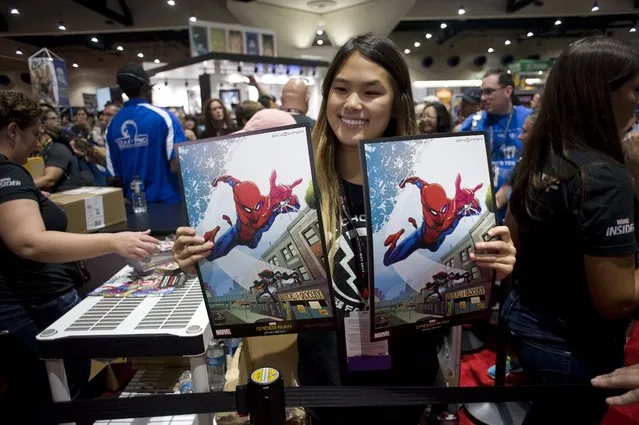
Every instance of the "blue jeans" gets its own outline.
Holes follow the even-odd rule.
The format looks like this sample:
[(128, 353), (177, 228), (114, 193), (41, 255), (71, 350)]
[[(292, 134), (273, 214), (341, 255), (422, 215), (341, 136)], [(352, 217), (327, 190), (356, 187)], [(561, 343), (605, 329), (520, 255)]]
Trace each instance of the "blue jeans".
[[(522, 367), (533, 383), (537, 385), (590, 384), (590, 379), (603, 371), (612, 371), (616, 367), (623, 367), (623, 345), (619, 351), (618, 356), (614, 353), (603, 354), (597, 350), (587, 354), (587, 350), (575, 349), (574, 345), (544, 326), (544, 319), (528, 306), (522, 303), (516, 288), (510, 294), (504, 305), (503, 312), (510, 334), (511, 345), (518, 357)], [(544, 425), (563, 425), (571, 423), (583, 425), (599, 425), (608, 409), (604, 398), (592, 397), (588, 399), (570, 400), (547, 400), (534, 402), (525, 419), (523, 425), (539, 424)], [(597, 341), (591, 341), (594, 347)]]
[[(54, 299), (43, 304), (0, 304), (0, 374), (6, 382), (6, 388), (0, 394), (0, 400), (4, 401), (28, 399), (42, 401), (51, 401), (51, 396), (45, 364), (39, 357), (36, 336), (81, 301), (80, 297), (74, 289)], [(72, 397), (77, 395), (88, 380), (90, 363), (89, 359), (79, 356), (64, 359), (68, 382)]]

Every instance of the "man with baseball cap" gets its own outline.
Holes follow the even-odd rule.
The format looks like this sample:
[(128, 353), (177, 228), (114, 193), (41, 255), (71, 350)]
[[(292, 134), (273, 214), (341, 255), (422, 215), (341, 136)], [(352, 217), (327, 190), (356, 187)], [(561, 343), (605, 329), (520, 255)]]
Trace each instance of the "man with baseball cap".
[(137, 175), (143, 181), (147, 202), (155, 202), (175, 203), (181, 200), (177, 174), (178, 166), (174, 151), (174, 145), (186, 140), (182, 127), (173, 113), (151, 105), (152, 93), (152, 85), (148, 75), (139, 64), (132, 63), (124, 66), (117, 73), (117, 84), (129, 98), (121, 110), (111, 121), (106, 131), (106, 145), (107, 149), (106, 164), (109, 175), (120, 182), (126, 196), (130, 197), (130, 183)]

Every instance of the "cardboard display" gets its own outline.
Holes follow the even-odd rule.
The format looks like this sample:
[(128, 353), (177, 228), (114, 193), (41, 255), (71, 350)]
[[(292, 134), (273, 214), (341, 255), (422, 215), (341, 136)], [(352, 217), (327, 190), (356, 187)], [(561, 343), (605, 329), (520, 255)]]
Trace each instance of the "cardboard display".
[(39, 156), (34, 157), (29, 157), (27, 163), (23, 165), (25, 169), (29, 172), (31, 176), (35, 179), (44, 175), (44, 170), (45, 166), (44, 159)]
[(477, 243), (492, 240), (487, 231), (496, 226), (493, 182), (488, 145), (485, 133), (423, 135), (367, 141), (360, 144), (360, 157), (363, 173), (368, 236), (368, 267), (372, 340), (388, 339), (391, 335), (416, 332), (463, 323), (489, 314), (494, 277), (494, 271), (479, 268), (471, 259)]
[(128, 221), (127, 220), (122, 189), (118, 188), (104, 187), (83, 187), (76, 189), (52, 194), (48, 197), (64, 210), (68, 219), (67, 231), (73, 233), (89, 233), (94, 232), (108, 226)]

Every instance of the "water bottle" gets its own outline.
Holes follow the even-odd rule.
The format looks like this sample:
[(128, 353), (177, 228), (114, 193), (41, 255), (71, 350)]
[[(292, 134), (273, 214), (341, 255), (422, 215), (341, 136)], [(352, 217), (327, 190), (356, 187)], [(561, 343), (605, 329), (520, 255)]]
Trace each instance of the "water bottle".
[(191, 372), (190, 370), (186, 370), (180, 375), (178, 383), (179, 383), (179, 390), (180, 394), (186, 394), (193, 393), (192, 386), (192, 377)]
[(225, 341), (225, 351), (227, 355), (233, 357), (239, 346), (241, 342), (241, 338), (233, 338)]
[(206, 354), (208, 372), (209, 384), (209, 388), (213, 391), (223, 391), (225, 382), (226, 364), (226, 357), (223, 341), (212, 339), (208, 346)]
[(130, 186), (131, 201), (134, 213), (138, 214), (147, 212), (147, 205), (144, 190), (143, 184), (139, 177), (140, 176), (135, 176)]

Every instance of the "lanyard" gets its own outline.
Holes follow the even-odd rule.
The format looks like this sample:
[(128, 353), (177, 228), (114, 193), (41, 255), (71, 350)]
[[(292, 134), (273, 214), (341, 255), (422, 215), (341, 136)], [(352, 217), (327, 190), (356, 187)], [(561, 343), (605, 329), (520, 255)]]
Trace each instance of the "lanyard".
[[(504, 134), (506, 138), (506, 136), (508, 131), (514, 114), (514, 108), (513, 106), (513, 110), (510, 112), (508, 120), (505, 127)], [(491, 154), (493, 149), (494, 143), (494, 139), (493, 126), (492, 124), (489, 128), (490, 142), (491, 152)]]
[[(346, 227), (348, 231), (352, 231), (354, 233), (355, 245), (350, 247), (354, 249), (357, 258), (356, 265), (357, 263), (357, 268), (356, 272), (359, 278), (362, 282), (366, 283), (365, 251), (357, 229), (353, 223), (351, 214), (347, 206), (345, 193), (342, 184), (340, 184), (340, 192), (339, 197), (341, 209), (347, 221)], [(368, 304), (368, 297), (361, 293), (364, 291), (360, 289), (360, 294), (365, 304)], [(366, 294), (368, 288), (366, 286)]]

